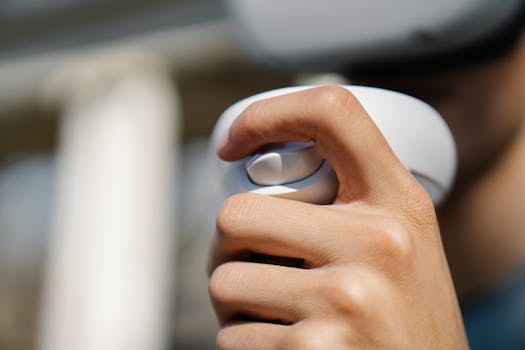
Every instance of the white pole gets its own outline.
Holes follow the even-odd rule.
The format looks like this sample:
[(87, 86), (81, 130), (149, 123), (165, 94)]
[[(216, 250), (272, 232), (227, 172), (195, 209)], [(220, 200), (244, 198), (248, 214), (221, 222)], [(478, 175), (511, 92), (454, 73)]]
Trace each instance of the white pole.
[(120, 53), (99, 55), (70, 66), (56, 75), (47, 91), (49, 95), (59, 96), (62, 103), (62, 119), (59, 158), (59, 178), (54, 231), (50, 247), (40, 328), (39, 350), (106, 350), (163, 349), (166, 344), (167, 318), (170, 311), (174, 277), (174, 220), (175, 184), (174, 169), (178, 114), (178, 103), (166, 69), (160, 60), (148, 55)]

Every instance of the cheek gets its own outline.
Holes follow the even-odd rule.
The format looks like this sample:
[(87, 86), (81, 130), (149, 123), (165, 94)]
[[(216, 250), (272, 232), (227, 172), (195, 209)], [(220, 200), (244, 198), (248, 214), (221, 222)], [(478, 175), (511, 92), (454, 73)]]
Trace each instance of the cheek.
[[(515, 111), (524, 112), (525, 110), (525, 34), (522, 39), (518, 44), (513, 54), (507, 60), (505, 72), (502, 74), (503, 78), (497, 92), (498, 92), (499, 107), (505, 109), (511, 109)], [(522, 118), (525, 113), (521, 113)]]
[(462, 76), (455, 83), (450, 85), (450, 94), (432, 104), (445, 119), (450, 127), (457, 145), (459, 162), (459, 175), (469, 177), (479, 171), (489, 163), (493, 161), (512, 138), (523, 118), (525, 110), (525, 89), (519, 84), (517, 80), (525, 82), (525, 73), (523, 79), (515, 74), (516, 68), (506, 60), (497, 65), (486, 66), (481, 73), (478, 69)]
[[(484, 103), (473, 103), (472, 100), (478, 100), (467, 94), (458, 93), (456, 94), (450, 94), (446, 99), (442, 99), (432, 104), (445, 119), (453, 135), (457, 147), (459, 167), (470, 167), (472, 163), (476, 163), (478, 158), (482, 152), (482, 148), (487, 146), (484, 139), (488, 136), (484, 125), (486, 122), (486, 117), (484, 109)], [(478, 101), (484, 101), (482, 98)]]
[(492, 120), (492, 128), (505, 138), (511, 135), (517, 130), (525, 118), (525, 47), (524, 53), (518, 60), (514, 60), (510, 65), (501, 83), (495, 91), (494, 102), (490, 111), (494, 117)]

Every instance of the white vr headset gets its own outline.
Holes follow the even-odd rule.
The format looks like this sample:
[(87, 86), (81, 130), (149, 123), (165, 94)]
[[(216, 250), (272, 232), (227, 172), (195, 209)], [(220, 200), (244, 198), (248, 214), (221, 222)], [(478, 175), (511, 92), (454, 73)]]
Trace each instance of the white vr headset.
[(350, 63), (360, 63), (369, 61), (396, 60), (443, 54), (483, 41), (497, 33), (505, 32), (522, 18), (524, 0), (316, 0), (228, 0), (228, 6), (238, 32), (248, 48), (258, 56), (276, 65), (298, 68), (341, 68)]

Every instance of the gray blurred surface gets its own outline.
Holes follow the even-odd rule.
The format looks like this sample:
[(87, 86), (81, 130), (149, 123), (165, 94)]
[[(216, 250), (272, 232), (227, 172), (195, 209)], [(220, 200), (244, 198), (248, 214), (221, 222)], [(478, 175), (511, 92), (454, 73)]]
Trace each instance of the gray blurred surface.
[(225, 15), (223, 1), (209, 0), (152, 0), (145, 1), (137, 0), (48, 0), (44, 1), (32, 0), (9, 0), (0, 2), (0, 22), (2, 26), (0, 33), (0, 58), (25, 56), (31, 54), (53, 51), (59, 49), (75, 47), (115, 39), (125, 38), (167, 28), (171, 29), (224, 19)]
[(42, 285), (42, 276), (46, 245), (49, 234), (49, 228), (53, 196), (54, 177), (55, 171), (53, 158), (48, 155), (36, 155), (31, 157), (14, 160), (5, 165), (0, 171), (0, 349), (29, 349), (33, 347), (39, 297)]
[[(208, 153), (207, 138), (216, 120), (224, 109), (236, 101), (255, 93), (291, 84), (292, 78), (290, 74), (272, 72), (257, 65), (235, 62), (213, 65), (200, 70), (180, 71), (172, 78), (179, 89), (184, 117), (182, 135), (185, 145), (182, 151), (181, 164), (177, 167), (180, 174), (178, 212), (180, 216), (178, 233), (177, 290), (174, 297), (176, 311), (170, 325), (174, 349), (213, 349), (217, 325), (207, 296), (207, 278), (205, 268), (209, 238), (213, 233), (215, 215), (220, 202), (206, 158)], [(53, 210), (53, 192), (55, 170), (53, 157), (59, 125), (55, 111), (46, 111), (31, 105), (26, 108), (11, 112), (2, 111), (0, 117), (0, 350), (20, 350), (33, 349), (42, 279), (43, 266), (48, 240), (50, 220)]]
[[(21, 157), (6, 164), (0, 170), (0, 349), (32, 349), (38, 309), (39, 295), (42, 285), (42, 274), (53, 204), (53, 194), (56, 172), (54, 157), (48, 154)], [(180, 168), (179, 221), (178, 234), (177, 283), (175, 310), (172, 324), (173, 344), (176, 349), (212, 349), (215, 339), (216, 323), (207, 293), (206, 256), (208, 243), (214, 228), (214, 217), (221, 200), (209, 176), (211, 169), (207, 157), (208, 146), (206, 139), (196, 139), (183, 147)]]
[(216, 320), (208, 298), (207, 277), (206, 269), (208, 245), (215, 228), (215, 216), (221, 203), (221, 196), (212, 178), (213, 174), (213, 165), (209, 160), (209, 151), (207, 139), (203, 138), (188, 143), (183, 149), (181, 169), (181, 183), (179, 189), (179, 204), (180, 225), (179, 246), (177, 258), (177, 276), (176, 315), (174, 322), (174, 344), (176, 349), (213, 349), (217, 327)]

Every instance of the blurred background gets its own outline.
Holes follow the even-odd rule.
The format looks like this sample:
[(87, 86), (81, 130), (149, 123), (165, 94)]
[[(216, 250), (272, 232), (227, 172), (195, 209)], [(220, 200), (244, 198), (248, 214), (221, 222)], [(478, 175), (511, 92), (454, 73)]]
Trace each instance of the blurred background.
[[(216, 321), (207, 294), (206, 254), (215, 227), (215, 216), (222, 200), (210, 155), (209, 136), (219, 115), (234, 102), (259, 92), (297, 84), (346, 83), (344, 77), (329, 71), (343, 71), (367, 84), (385, 86), (400, 90), (405, 85), (426, 88), (418, 74), (431, 67), (438, 78), (442, 69), (469, 67), (471, 60), (505, 51), (522, 30), (523, 0), (357, 1), (336, 0), (306, 3), (302, 0), (0, 0), (0, 350), (55, 350), (211, 349), (215, 348)], [(473, 80), (467, 75), (461, 78), (468, 88), (457, 96), (479, 99), (469, 87), (491, 85)], [(451, 89), (432, 78), (435, 84), (423, 92), (439, 98)], [(392, 86), (384, 85), (390, 74), (411, 70), (412, 82), (402, 73)], [(305, 11), (295, 18), (298, 7)], [(337, 11), (351, 6), (354, 11)], [(257, 37), (257, 46), (249, 37)]]
[[(207, 244), (214, 230), (214, 217), (221, 200), (213, 185), (207, 160), (209, 135), (216, 120), (227, 106), (254, 93), (291, 84), (297, 78), (289, 73), (270, 70), (246, 57), (231, 32), (223, 2), (211, 0), (144, 1), (128, 0), (5, 0), (0, 2), (0, 349), (119, 349), (110, 336), (120, 333), (129, 340), (126, 349), (154, 348), (159, 339), (168, 339), (167, 346), (174, 349), (214, 349), (216, 323), (208, 300), (205, 265)], [(147, 219), (134, 220), (134, 212), (163, 222), (163, 226), (148, 225)], [(98, 333), (98, 344), (88, 344), (91, 335)], [(164, 255), (169, 262), (153, 259), (150, 255)], [(159, 296), (159, 289), (170, 290), (170, 296)], [(135, 228), (123, 227), (122, 221), (132, 221)], [(90, 289), (87, 284), (113, 287)], [(160, 327), (164, 333), (158, 334), (150, 329)], [(173, 201), (160, 199), (166, 192)], [(94, 311), (106, 304), (105, 313)], [(119, 229), (128, 236), (119, 240)], [(152, 342), (147, 347), (141, 346), (140, 341)], [(170, 287), (163, 286), (161, 280), (169, 281)], [(162, 183), (152, 189), (151, 181)], [(139, 201), (134, 207), (127, 204)]]

